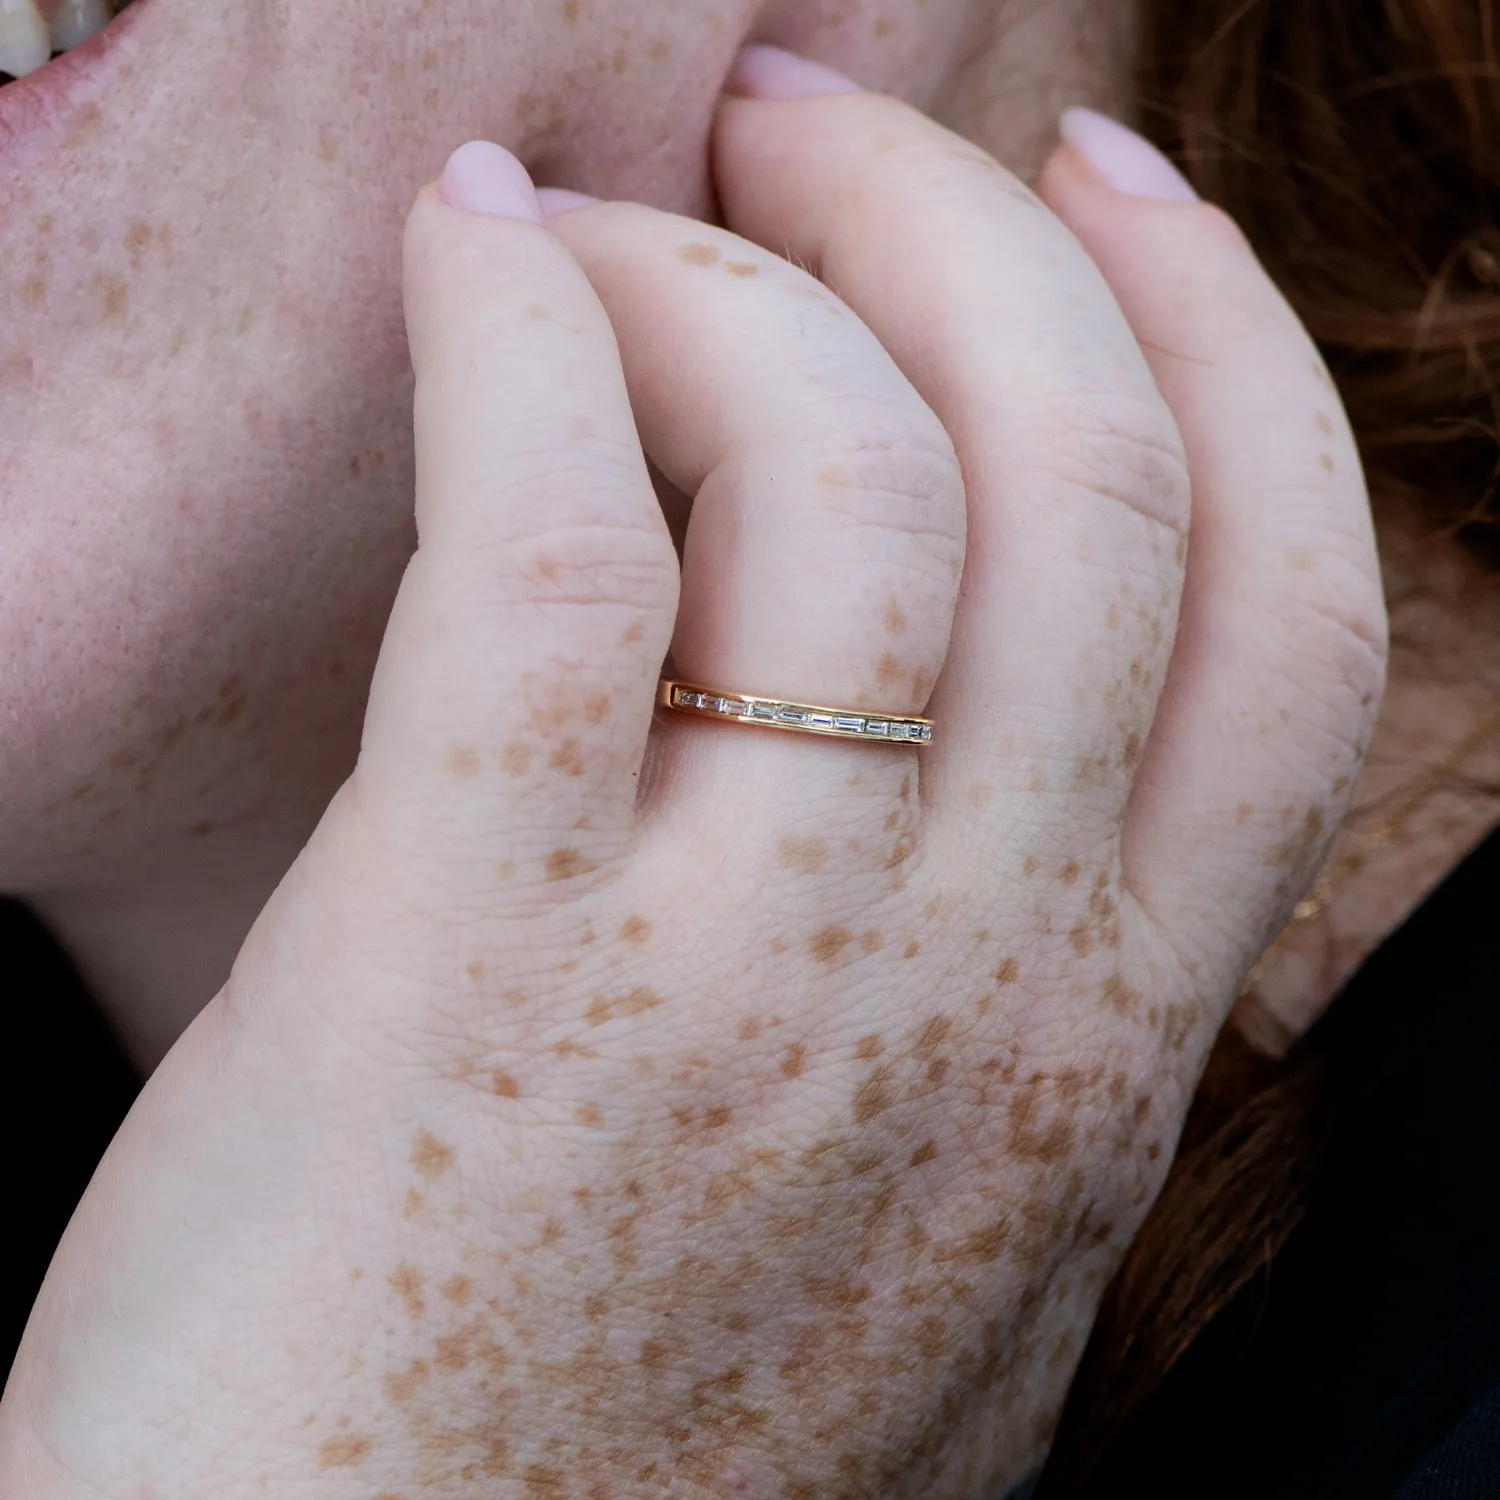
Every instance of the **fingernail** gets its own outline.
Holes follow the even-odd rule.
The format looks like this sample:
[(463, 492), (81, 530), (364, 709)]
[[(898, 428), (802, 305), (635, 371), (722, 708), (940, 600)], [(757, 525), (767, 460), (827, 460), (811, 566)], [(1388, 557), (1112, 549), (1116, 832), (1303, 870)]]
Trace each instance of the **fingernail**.
[(466, 211), (540, 223), (543, 217), (542, 207), (527, 171), (513, 154), (492, 142), (476, 140), (463, 144), (452, 153), (445, 166), (441, 181), (441, 197), (451, 206)]
[(1141, 197), (1188, 202), (1200, 201), (1197, 193), (1173, 163), (1145, 139), (1109, 117), (1084, 107), (1066, 110), (1060, 120), (1061, 138), (1087, 161), (1105, 184), (1120, 192)]
[(555, 188), (539, 188), (538, 197), (544, 213), (548, 219), (598, 204), (601, 200), (595, 197), (565, 189)]
[(862, 91), (859, 85), (838, 72), (805, 58), (772, 46), (753, 44), (742, 49), (726, 83), (728, 91), (760, 99), (797, 99)]

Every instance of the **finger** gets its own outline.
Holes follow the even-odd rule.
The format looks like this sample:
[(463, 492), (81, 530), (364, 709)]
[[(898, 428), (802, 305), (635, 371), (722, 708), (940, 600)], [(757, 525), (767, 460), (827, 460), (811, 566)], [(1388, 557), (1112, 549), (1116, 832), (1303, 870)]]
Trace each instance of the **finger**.
[(896, 101), (860, 93), (795, 100), (731, 99), (722, 108), (715, 141), (720, 195), (731, 227), (812, 267), (869, 324), (950, 432), (962, 462), (969, 500), (968, 556), (951, 654), (931, 705), (939, 738), (924, 768), (924, 796), (975, 849), (992, 850), (996, 829), (1049, 819), (1091, 847), (1114, 837), (1168, 661), (1181, 582), (1188, 496), (1179, 439), (1135, 340), (1096, 267), (1061, 223), (991, 158)]
[[(961, 475), (947, 433), (867, 327), (810, 275), (724, 231), (634, 205), (616, 204), (568, 214), (552, 223), (589, 275), (618, 333), (633, 407), (646, 450), (673, 486), (696, 496), (685, 542), (682, 595), (673, 654), (678, 677), (724, 691), (903, 715), (923, 709), (946, 655), (963, 559), (965, 506)], [(722, 779), (771, 778), (786, 793), (801, 785), (815, 798), (847, 783), (849, 759), (872, 765), (870, 748), (692, 721), (692, 732), (713, 742), (693, 749), (693, 762), (722, 793)], [(894, 773), (912, 770), (909, 751), (883, 756)]]
[[(1073, 148), (1064, 146), (1047, 166), (1041, 192), (1099, 263), (1138, 336), (1184, 437), (1193, 480), (1193, 534), (1181, 628), (1161, 708), (1128, 811), (1125, 852), (1130, 889), (1180, 935), (1218, 953), (1249, 919), (1268, 941), (1311, 879), (1344, 810), (1371, 731), (1384, 680), (1386, 628), (1373, 527), (1356, 445), (1318, 351), (1230, 219), (1196, 201), (1164, 200), (1116, 191)], [(1173, 171), (1145, 142), (1098, 116), (1082, 116), (1072, 127), (1132, 182), (1159, 193), (1172, 190)]]
[[(514, 157), (485, 142), (455, 152), (442, 182), (422, 189), (406, 225), (404, 282), (407, 324), (415, 375), (416, 506), (420, 545), (399, 592), (373, 686), (358, 779), (363, 799), (443, 857), (473, 857), (485, 871), (507, 863), (515, 881), (577, 875), (622, 852), (631, 828), (635, 784), (653, 711), (654, 688), (676, 608), (677, 562), (640, 452), (610, 324), (581, 269), (544, 226), (534, 191)], [(490, 211), (463, 212), (444, 198), (490, 206)]]

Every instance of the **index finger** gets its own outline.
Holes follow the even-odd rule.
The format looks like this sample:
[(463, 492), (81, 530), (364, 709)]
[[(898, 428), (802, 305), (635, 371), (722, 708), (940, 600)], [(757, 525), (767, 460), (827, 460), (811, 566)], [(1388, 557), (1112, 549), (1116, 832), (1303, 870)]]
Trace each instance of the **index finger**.
[[(415, 375), (416, 509), (420, 542), (393, 611), (372, 690), (358, 778), (410, 841), (478, 855), (476, 867), (489, 871), (504, 851), (518, 883), (583, 874), (622, 854), (634, 819), (635, 785), (653, 713), (655, 686), (675, 618), (678, 582), (676, 556), (640, 449), (612, 327), (586, 277), (561, 242), (546, 230), (534, 190), (519, 163), (497, 146), (475, 141), (453, 154), (443, 184), (424, 187), (406, 225), (404, 283), (408, 332)], [(482, 211), (452, 207), (454, 197)]]

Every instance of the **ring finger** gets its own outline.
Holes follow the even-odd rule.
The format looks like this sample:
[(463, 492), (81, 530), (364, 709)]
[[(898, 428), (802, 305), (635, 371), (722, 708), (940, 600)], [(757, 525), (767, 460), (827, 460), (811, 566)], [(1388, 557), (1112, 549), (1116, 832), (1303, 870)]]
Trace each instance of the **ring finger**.
[[(672, 484), (696, 497), (687, 533), (674, 661), (679, 677), (724, 692), (900, 715), (921, 713), (945, 659), (964, 559), (965, 497), (958, 463), (946, 431), (869, 329), (814, 277), (732, 234), (636, 205), (608, 203), (550, 220), (591, 278), (618, 334), (632, 403), (645, 449)], [(911, 753), (687, 722), (673, 727), (689, 759), (707, 758), (736, 777), (773, 778), (783, 794), (800, 783), (816, 797), (832, 777), (848, 782), (848, 758), (878, 757), (898, 779), (912, 772)]]

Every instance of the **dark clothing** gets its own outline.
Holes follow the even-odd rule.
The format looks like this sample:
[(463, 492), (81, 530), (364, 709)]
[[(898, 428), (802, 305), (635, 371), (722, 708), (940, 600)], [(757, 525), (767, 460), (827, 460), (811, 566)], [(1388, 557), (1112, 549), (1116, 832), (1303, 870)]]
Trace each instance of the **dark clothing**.
[[(1269, 1272), (1210, 1326), (1109, 1456), (1107, 1494), (1165, 1500), (1500, 1500), (1500, 835), (1494, 837), (1373, 957), (1303, 1044), (1338, 1058), (1341, 1145), (1313, 1207)], [(0, 908), (0, 937), (14, 1046), (3, 1118), (16, 1221), (8, 1226), (12, 1268), (24, 1268), (3, 1309), (4, 1364), (59, 1232), (138, 1084), (63, 961), (19, 911)]]
[(1309, 1212), (1268, 1271), (1209, 1326), (1113, 1447), (1088, 1487), (1087, 1494), (1226, 1500), (1500, 1500), (1500, 834), (1495, 835), (1373, 956), (1299, 1048), (1329, 1062), (1339, 1136)]

